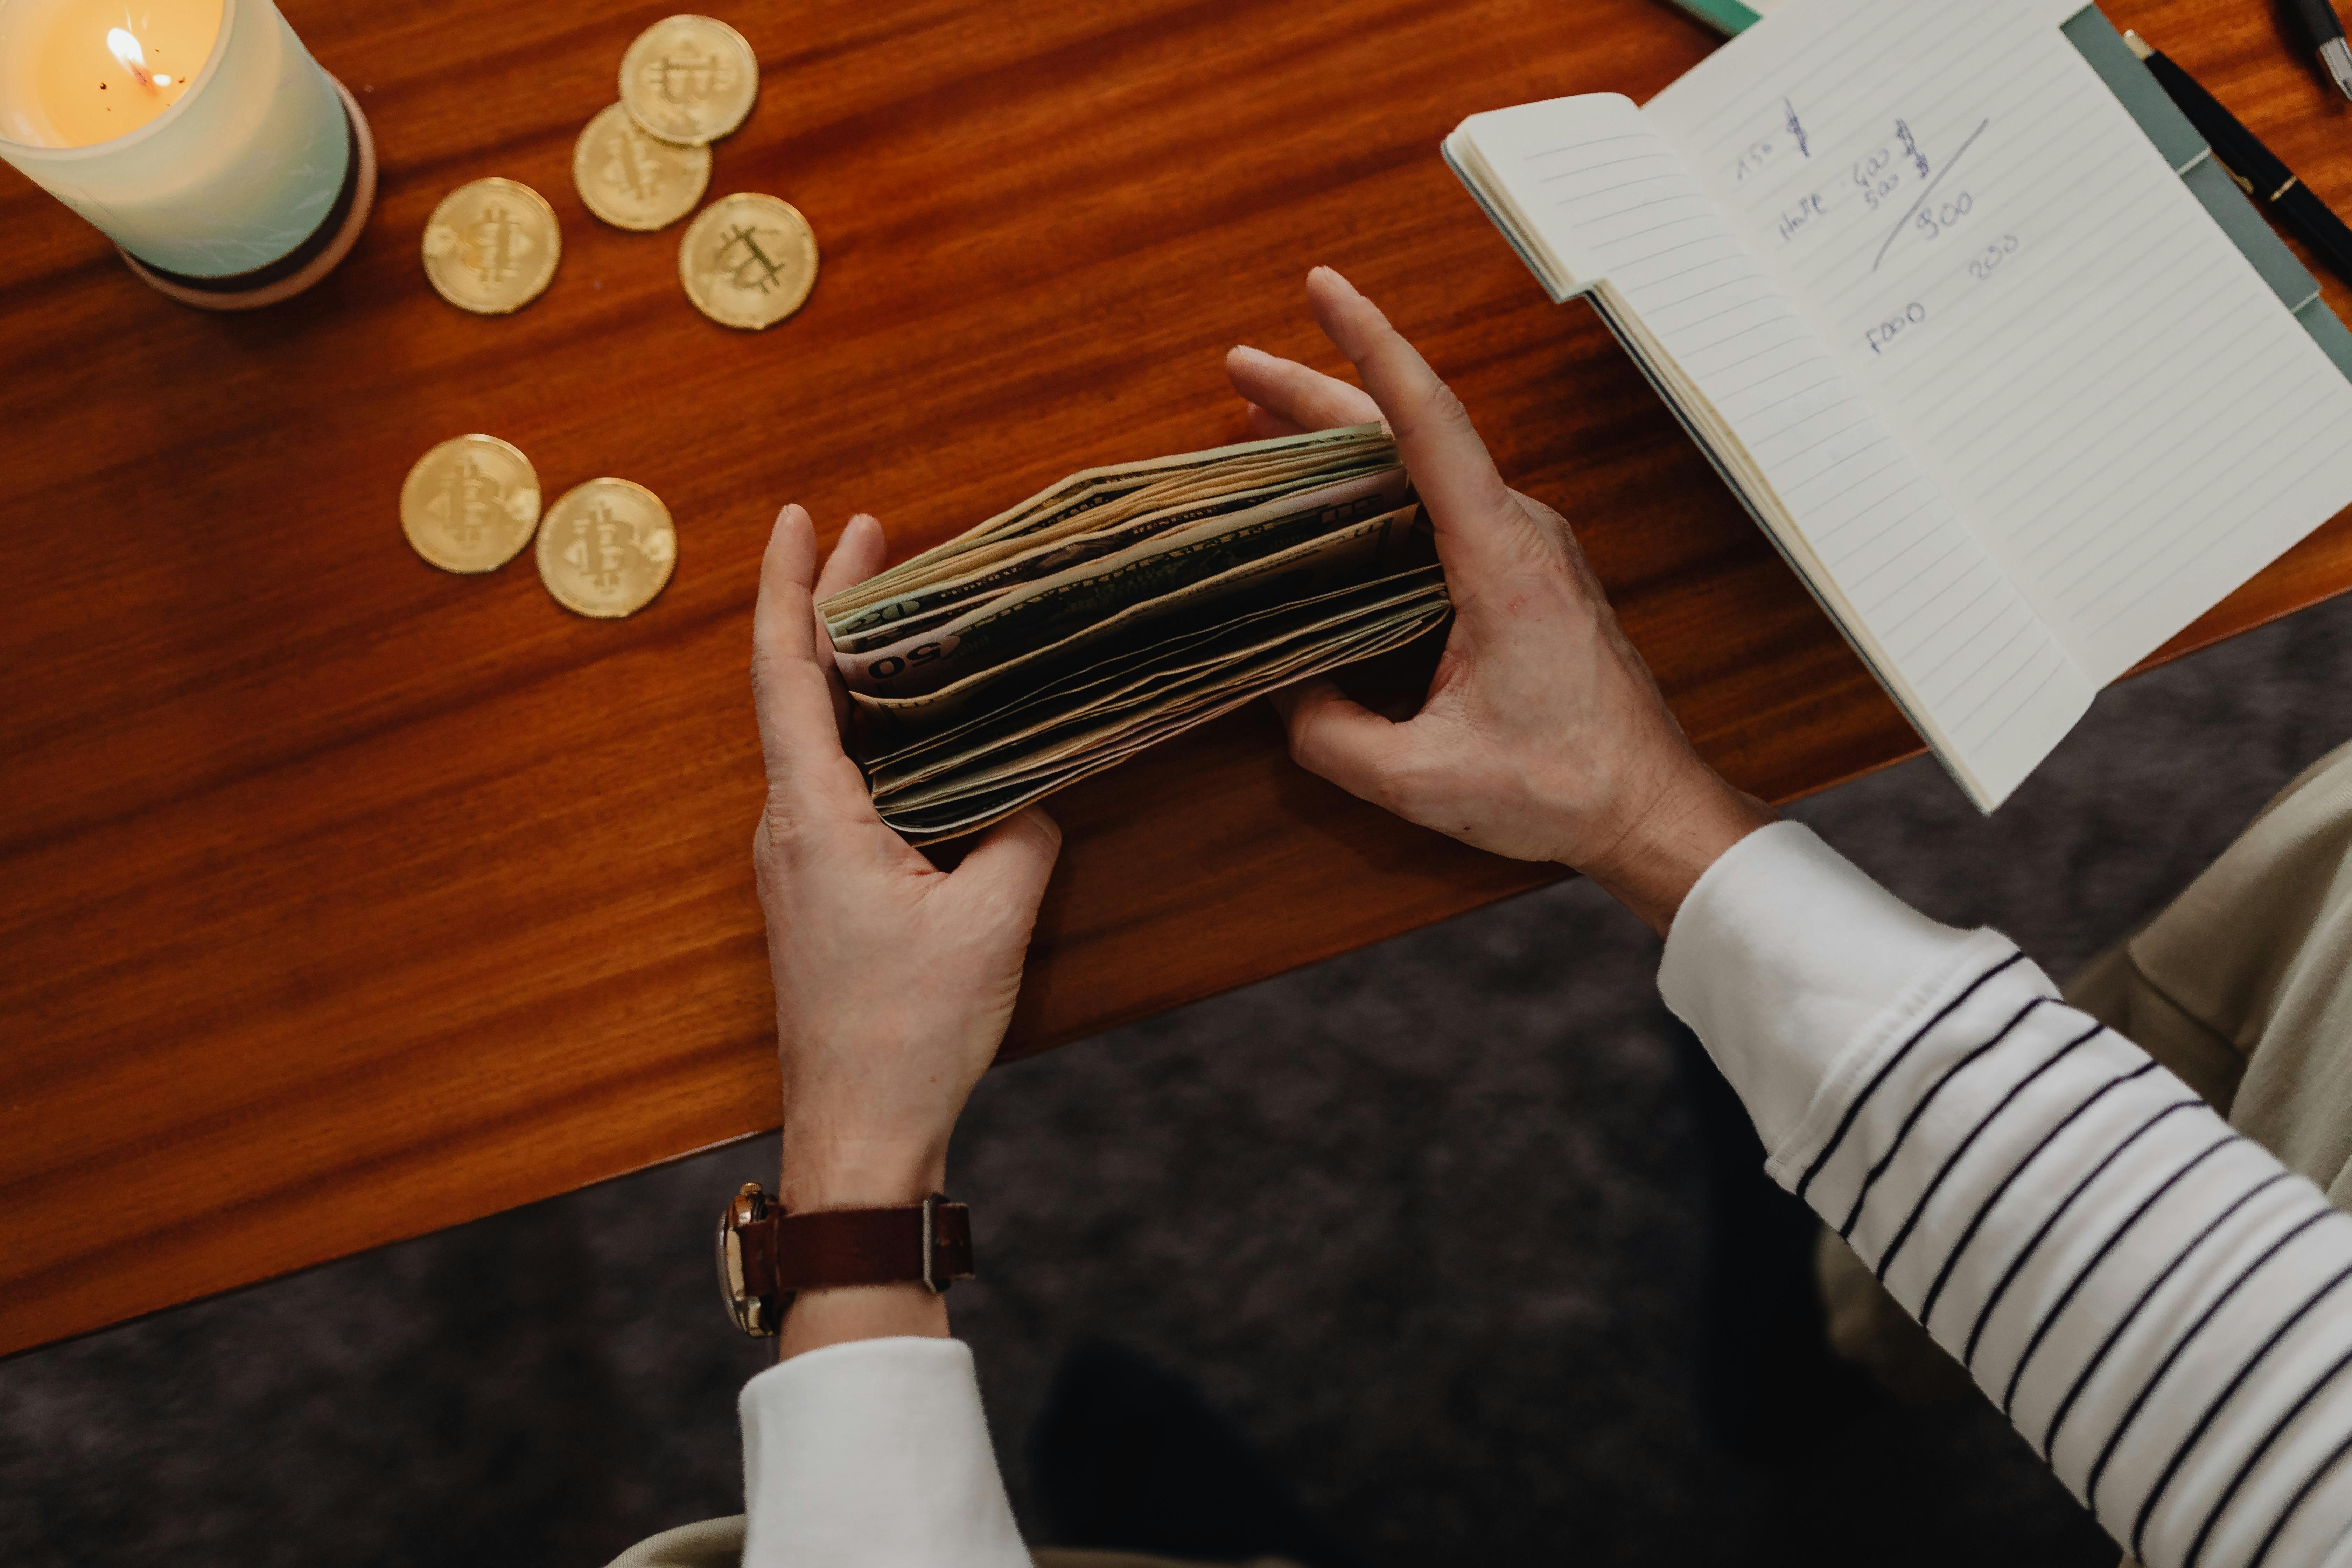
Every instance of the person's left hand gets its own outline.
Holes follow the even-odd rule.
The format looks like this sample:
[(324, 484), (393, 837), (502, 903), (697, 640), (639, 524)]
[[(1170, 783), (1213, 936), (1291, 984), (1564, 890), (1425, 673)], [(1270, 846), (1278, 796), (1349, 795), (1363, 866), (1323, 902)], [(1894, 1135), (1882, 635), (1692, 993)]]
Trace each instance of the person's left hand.
[[(1034, 806), (984, 833), (952, 873), (941, 871), (881, 821), (842, 739), (846, 703), (814, 601), (873, 574), (885, 552), (879, 524), (861, 514), (845, 531), (813, 592), (816, 543), (808, 513), (795, 504), (780, 514), (763, 561), (751, 666), (769, 787), (752, 850), (775, 989), (783, 1105), (782, 1199), (789, 1211), (912, 1204), (944, 1186), (947, 1145), (958, 1114), (1000, 1045), (1019, 988), (1025, 950), (1059, 844), (1058, 827)], [(809, 1316), (798, 1302), (786, 1321), (786, 1354), (807, 1348)], [(898, 1325), (870, 1331), (945, 1331), (943, 1310), (935, 1331)], [(849, 1298), (866, 1293), (844, 1290), (802, 1294)]]
[(1302, 681), (1273, 693), (1300, 765), (1400, 816), (1497, 855), (1564, 862), (1591, 877), (1664, 936), (1687, 892), (1715, 858), (1774, 816), (1766, 805), (1732, 787), (1695, 752), (1616, 615), (1564, 517), (1506, 484), (1460, 400), (1370, 300), (1333, 269), (1318, 267), (1307, 277), (1308, 301), (1328, 338), (1355, 363), (1368, 391), (1250, 348), (1227, 355), (1229, 378), (1249, 402), (1253, 428), (1264, 436), (1384, 418), (1420, 496), (1455, 614), (1420, 711), (1400, 722), (1359, 705), (1328, 677)]

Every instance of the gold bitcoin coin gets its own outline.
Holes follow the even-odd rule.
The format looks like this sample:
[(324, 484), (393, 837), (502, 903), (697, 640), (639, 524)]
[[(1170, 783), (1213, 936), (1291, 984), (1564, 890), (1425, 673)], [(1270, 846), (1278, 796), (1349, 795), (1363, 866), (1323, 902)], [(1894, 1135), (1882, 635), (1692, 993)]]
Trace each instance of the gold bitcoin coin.
[(741, 35), (725, 23), (702, 16), (678, 15), (661, 20), (638, 36), (626, 50), (619, 72), (620, 99), (632, 118), (654, 137), (698, 147), (734, 131), (749, 114), (759, 88), (758, 58)]
[(595, 216), (618, 227), (638, 231), (658, 230), (690, 212), (708, 186), (712, 155), (707, 147), (677, 144), (649, 135), (617, 101), (600, 112), (585, 126), (575, 145), (572, 174), (583, 202)]
[(523, 452), (503, 440), (484, 434), (469, 434), (441, 442), (418, 459), (407, 475), (401, 494), (401, 524), (410, 544), (426, 562), (448, 572), (466, 574), (491, 572), (508, 563), (530, 541), (541, 514), (541, 487), (533, 467)]
[(679, 250), (679, 273), (686, 294), (701, 312), (726, 326), (748, 330), (764, 329), (789, 316), (802, 305), (814, 287), (818, 268), (818, 251), (813, 230), (795, 207), (771, 195), (742, 193), (728, 195), (701, 212), (685, 232)]
[(561, 237), (555, 212), (535, 190), (509, 179), (492, 177), (472, 181), (446, 195), (429, 218), (423, 242), (424, 267), (431, 285), (450, 303), (477, 313), (493, 314), (515, 311), (542, 292), (553, 276), (561, 253)]
[(604, 618), (626, 617), (657, 596), (672, 574), (677, 552), (672, 518), (659, 499), (644, 487), (624, 479), (599, 477), (570, 489), (549, 509), (539, 533), (536, 560), (543, 583), (559, 604), (583, 616)]

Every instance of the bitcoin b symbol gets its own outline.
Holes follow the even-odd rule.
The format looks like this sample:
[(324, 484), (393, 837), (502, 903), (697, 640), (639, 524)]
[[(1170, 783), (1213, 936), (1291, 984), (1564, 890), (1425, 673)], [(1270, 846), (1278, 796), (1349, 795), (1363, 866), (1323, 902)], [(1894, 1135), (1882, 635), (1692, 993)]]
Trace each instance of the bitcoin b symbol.
[(509, 208), (495, 202), (485, 208), (480, 218), (465, 231), (466, 251), (465, 263), (485, 286), (496, 285), (521, 270), (522, 259), (532, 247), (529, 235)]
[(659, 193), (662, 183), (662, 172), (643, 133), (630, 126), (625, 127), (615, 140), (612, 156), (606, 164), (605, 177), (640, 201), (652, 201)]
[[(782, 278), (787, 265), (772, 258), (759, 242), (759, 231), (751, 224), (740, 224), (724, 234), (718, 256), (718, 266), (729, 273), (731, 284), (739, 289), (764, 292)], [(740, 259), (733, 259), (740, 247)]]
[(563, 552), (563, 558), (594, 592), (610, 596), (623, 590), (629, 555), (635, 552), (635, 528), (614, 515), (609, 504), (600, 501), (589, 514), (573, 524), (574, 542)]
[(502, 488), (470, 454), (450, 472), (441, 491), (428, 504), (428, 513), (455, 542), (470, 545), (483, 542), (490, 529), (509, 520), (509, 509)]
[(697, 53), (689, 45), (680, 54), (662, 56), (647, 62), (646, 72), (649, 81), (666, 102), (683, 107), (710, 99), (720, 88), (721, 63), (716, 55)]

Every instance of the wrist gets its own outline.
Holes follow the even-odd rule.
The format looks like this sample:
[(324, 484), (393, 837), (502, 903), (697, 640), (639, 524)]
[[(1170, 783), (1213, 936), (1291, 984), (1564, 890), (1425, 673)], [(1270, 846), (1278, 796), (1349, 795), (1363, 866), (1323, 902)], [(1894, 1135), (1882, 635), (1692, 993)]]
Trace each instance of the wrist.
[(948, 1136), (909, 1138), (842, 1133), (827, 1129), (797, 1129), (788, 1121), (783, 1131), (778, 1197), (788, 1213), (803, 1213), (830, 1209), (896, 1206), (918, 1203), (944, 1187)]
[(946, 1298), (918, 1283), (808, 1289), (798, 1293), (783, 1319), (777, 1347), (779, 1361), (827, 1346), (859, 1340), (902, 1337), (948, 1338), (950, 1332)]
[[(782, 1319), (777, 1350), (780, 1360), (847, 1341), (898, 1337), (947, 1337), (950, 1331), (945, 1293), (947, 1280), (970, 1277), (970, 1247), (950, 1247), (946, 1237), (969, 1234), (957, 1228), (942, 1233), (925, 1228), (923, 1246), (940, 1248), (930, 1256), (950, 1265), (943, 1280), (935, 1288), (927, 1278), (907, 1278), (883, 1282), (803, 1286), (793, 1293)], [(918, 1166), (899, 1158), (854, 1167), (829, 1163), (798, 1172), (789, 1158), (784, 1169), (793, 1175), (778, 1193), (778, 1203), (786, 1214), (814, 1214), (830, 1210), (913, 1207), (940, 1189), (944, 1156), (937, 1165), (924, 1166), (920, 1177), (908, 1174)]]
[(1691, 769), (1672, 786), (1654, 792), (1607, 856), (1580, 868), (1661, 936), (1665, 936), (1690, 889), (1715, 861), (1751, 832), (1778, 820), (1777, 813), (1761, 801), (1734, 788), (1694, 756)]

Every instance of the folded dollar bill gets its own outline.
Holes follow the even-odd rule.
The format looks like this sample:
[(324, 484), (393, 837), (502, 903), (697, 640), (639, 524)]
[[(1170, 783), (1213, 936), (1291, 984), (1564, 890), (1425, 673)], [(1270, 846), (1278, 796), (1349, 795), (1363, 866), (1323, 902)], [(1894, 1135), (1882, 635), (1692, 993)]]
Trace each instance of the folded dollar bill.
[(961, 535), (827, 599), (820, 606), (857, 715), (858, 750), (881, 817), (916, 844), (959, 837), (1278, 687), (1403, 645), (1444, 621), (1451, 606), (1394, 442), (1375, 424), (1081, 471)]

